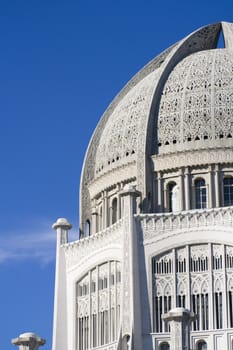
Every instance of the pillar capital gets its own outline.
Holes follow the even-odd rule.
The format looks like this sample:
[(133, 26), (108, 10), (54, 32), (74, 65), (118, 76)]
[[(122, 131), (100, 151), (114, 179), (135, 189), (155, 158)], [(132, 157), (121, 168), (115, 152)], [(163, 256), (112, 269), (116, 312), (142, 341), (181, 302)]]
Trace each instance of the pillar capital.
[(189, 310), (181, 307), (177, 307), (177, 308), (172, 309), (167, 313), (163, 314), (162, 318), (166, 321), (187, 321), (187, 320), (190, 321), (191, 319), (191, 321), (195, 319), (195, 314)]
[(136, 191), (136, 187), (131, 185), (125, 185), (123, 189), (120, 193), (121, 196), (126, 196), (128, 195), (133, 196), (135, 197), (140, 196), (141, 193), (137, 190)]
[(53, 229), (61, 228), (66, 229), (68, 230), (72, 228), (72, 226), (68, 221), (66, 218), (58, 218), (57, 220), (52, 226)]
[(63, 218), (58, 218), (56, 222), (51, 227), (57, 231), (57, 242), (58, 246), (64, 244), (66, 244), (68, 241), (68, 229), (69, 231), (72, 227), (72, 226), (68, 221), (67, 219)]
[(36, 350), (40, 347), (38, 346), (44, 345), (46, 341), (34, 333), (29, 332), (27, 333), (20, 334), (18, 338), (16, 338), (12, 339), (12, 344), (19, 346), (19, 350)]
[(162, 315), (162, 319), (169, 322), (170, 323), (171, 335), (171, 350), (190, 350), (190, 325), (193, 320), (195, 320), (195, 314), (189, 310), (184, 308), (179, 307), (171, 310), (167, 313)]

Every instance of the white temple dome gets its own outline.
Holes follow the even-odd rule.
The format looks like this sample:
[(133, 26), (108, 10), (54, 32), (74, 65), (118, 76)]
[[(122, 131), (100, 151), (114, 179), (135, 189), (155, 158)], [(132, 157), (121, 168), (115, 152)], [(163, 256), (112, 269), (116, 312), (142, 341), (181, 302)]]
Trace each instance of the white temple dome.
[[(221, 22), (201, 28), (169, 48), (156, 57), (134, 76), (115, 98), (103, 115), (91, 139), (84, 162), (80, 190), (80, 211), (81, 227), (89, 218), (96, 204), (103, 195), (104, 191), (115, 188), (122, 189), (126, 183), (132, 183), (142, 194), (142, 205), (148, 213), (148, 198), (152, 190), (152, 172), (156, 170), (163, 170), (167, 167), (174, 167), (181, 166), (178, 154), (182, 154), (187, 151), (222, 148), (232, 148), (233, 100), (232, 90), (233, 86), (233, 23)], [(225, 42), (225, 48), (217, 48), (218, 39), (221, 31)], [(174, 154), (175, 158), (171, 161), (169, 154)]]

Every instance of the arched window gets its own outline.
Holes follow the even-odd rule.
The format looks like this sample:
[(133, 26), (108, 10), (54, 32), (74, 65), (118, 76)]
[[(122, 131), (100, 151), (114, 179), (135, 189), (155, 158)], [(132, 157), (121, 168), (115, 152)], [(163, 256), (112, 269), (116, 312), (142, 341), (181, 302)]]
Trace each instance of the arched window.
[(160, 350), (169, 350), (170, 349), (170, 345), (166, 342), (164, 342), (160, 344), (159, 349)]
[(175, 212), (180, 210), (179, 199), (179, 192), (178, 185), (174, 182), (172, 182), (168, 184), (168, 208), (169, 212)]
[(207, 207), (207, 194), (205, 180), (203, 179), (196, 179), (194, 183), (195, 197), (195, 208), (198, 209), (203, 209)]
[(112, 224), (114, 224), (117, 220), (117, 198), (114, 198), (112, 201)]
[(84, 236), (86, 237), (90, 236), (90, 222), (88, 219), (85, 223), (85, 227)]
[(224, 177), (223, 186), (224, 206), (229, 206), (233, 205), (233, 177), (226, 177), (225, 179)]
[(207, 350), (207, 343), (203, 340), (199, 340), (201, 341), (198, 341), (197, 345), (196, 350)]

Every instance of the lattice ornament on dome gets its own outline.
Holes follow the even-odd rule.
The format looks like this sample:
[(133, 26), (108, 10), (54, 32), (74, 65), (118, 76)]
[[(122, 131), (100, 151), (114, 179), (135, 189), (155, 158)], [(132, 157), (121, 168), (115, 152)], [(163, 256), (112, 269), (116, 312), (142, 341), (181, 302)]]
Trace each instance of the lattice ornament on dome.
[[(165, 85), (160, 104), (158, 122), (158, 145), (165, 146), (174, 143), (188, 143), (191, 141), (210, 140), (231, 137), (233, 120), (233, 98), (231, 93), (233, 86), (233, 56), (231, 51), (226, 49), (216, 49), (196, 53), (187, 57), (177, 65), (171, 73)], [(176, 98), (174, 98), (174, 91), (176, 91)], [(223, 114), (222, 110), (223, 105), (225, 110)]]
[(154, 86), (151, 82), (154, 78), (154, 73), (145, 78), (139, 84), (132, 88), (124, 98), (116, 107), (106, 125), (103, 131), (101, 138), (104, 141), (99, 144), (96, 156), (96, 173), (100, 172), (107, 166), (113, 163), (117, 164), (117, 162), (132, 155), (137, 152), (139, 136), (141, 132), (140, 126), (141, 120), (147, 118), (149, 112), (148, 108)]

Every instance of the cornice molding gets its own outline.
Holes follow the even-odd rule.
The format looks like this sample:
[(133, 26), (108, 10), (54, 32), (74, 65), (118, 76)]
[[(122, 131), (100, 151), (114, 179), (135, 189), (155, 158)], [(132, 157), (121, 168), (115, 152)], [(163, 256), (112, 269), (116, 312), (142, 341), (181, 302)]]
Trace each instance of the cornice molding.
[(220, 163), (229, 163), (233, 162), (233, 148), (228, 146), (227, 147), (208, 149), (201, 149), (189, 151), (179, 152), (167, 154), (155, 155), (152, 156), (152, 159), (154, 167), (154, 171), (164, 171), (178, 168), (182, 167), (202, 165)]
[(184, 212), (176, 213), (159, 214), (155, 214), (135, 215), (136, 220), (137, 220), (141, 227), (143, 243), (146, 243), (152, 239), (157, 238), (165, 233), (171, 232), (174, 234), (179, 231), (188, 230), (198, 229), (201, 227), (211, 227), (216, 230), (220, 227), (224, 227), (233, 228), (233, 207), (226, 207), (224, 208), (218, 208), (202, 210), (195, 210)]

